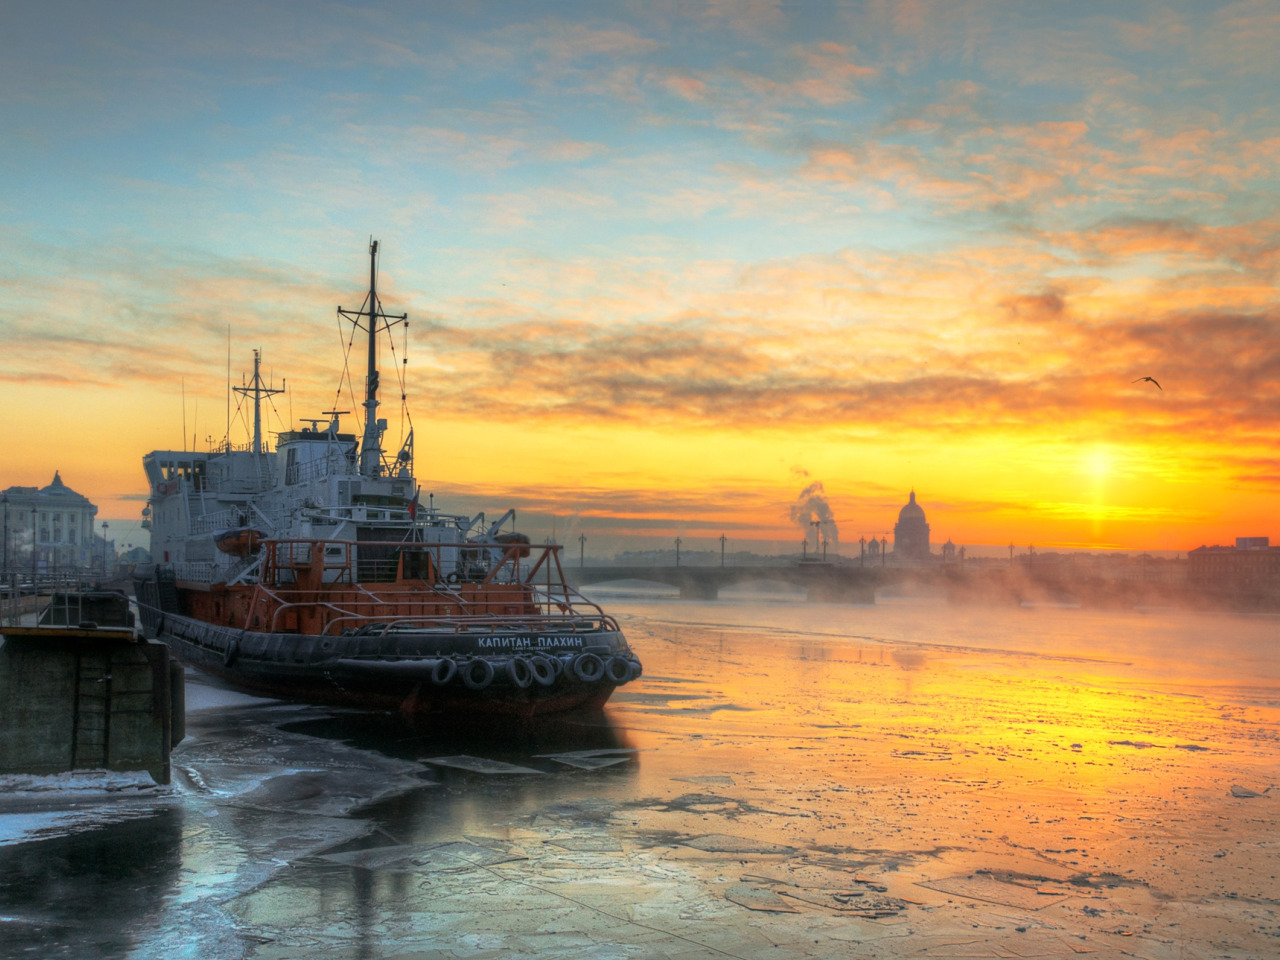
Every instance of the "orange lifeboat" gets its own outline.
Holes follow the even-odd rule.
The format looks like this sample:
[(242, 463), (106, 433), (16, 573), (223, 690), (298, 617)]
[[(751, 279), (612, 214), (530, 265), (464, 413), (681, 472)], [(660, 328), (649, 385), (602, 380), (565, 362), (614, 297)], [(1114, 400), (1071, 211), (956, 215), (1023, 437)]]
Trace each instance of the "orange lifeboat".
[(522, 559), (530, 556), (530, 550), (528, 546), (531, 542), (530, 538), (526, 534), (513, 532), (509, 533), (498, 534), (494, 537), (494, 541), (505, 546), (518, 545), (522, 547), (517, 552), (517, 556)]
[(220, 551), (236, 556), (245, 557), (257, 552), (260, 548), (264, 535), (261, 531), (248, 527), (240, 527), (220, 531), (214, 534), (215, 544)]

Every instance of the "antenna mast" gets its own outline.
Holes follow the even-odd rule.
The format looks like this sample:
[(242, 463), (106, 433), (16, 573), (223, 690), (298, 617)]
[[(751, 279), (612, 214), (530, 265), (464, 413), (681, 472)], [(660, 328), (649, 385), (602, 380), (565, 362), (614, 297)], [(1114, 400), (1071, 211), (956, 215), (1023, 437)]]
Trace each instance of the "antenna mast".
[(265, 385), (260, 375), (260, 349), (254, 348), (254, 368), (253, 377), (249, 385), (237, 387), (233, 387), (235, 392), (246, 397), (252, 397), (254, 402), (254, 417), (252, 447), (253, 454), (258, 455), (262, 453), (261, 408), (261, 401), (266, 397), (284, 392), (283, 388), (270, 388)]
[(382, 310), (376, 294), (376, 260), (379, 241), (370, 240), (370, 279), (369, 292), (363, 309), (354, 311), (338, 307), (338, 313), (360, 328), (360, 318), (367, 318), (368, 344), (364, 433), (360, 454), (360, 475), (376, 479), (382, 472), (381, 426), (377, 417), (379, 378), (377, 363), (377, 337), (381, 322), (389, 331), (393, 323), (405, 322), (408, 314), (386, 315)]

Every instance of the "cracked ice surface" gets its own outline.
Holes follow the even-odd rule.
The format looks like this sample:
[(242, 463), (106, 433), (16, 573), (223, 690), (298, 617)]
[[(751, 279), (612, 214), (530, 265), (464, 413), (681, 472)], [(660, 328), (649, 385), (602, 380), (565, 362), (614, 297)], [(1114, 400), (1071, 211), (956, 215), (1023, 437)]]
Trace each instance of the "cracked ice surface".
[(0, 785), (0, 955), (251, 958), (712, 957), (1255, 957), (1280, 955), (1280, 901), (1275, 881), (1280, 792), (1280, 660), (1271, 619), (1068, 611), (984, 610), (906, 603), (875, 605), (632, 602), (611, 606), (646, 663), (645, 678), (618, 691), (605, 713), (540, 729), (469, 735), (405, 729), (393, 721), (240, 697), (192, 680), (190, 738), (174, 752), (174, 785), (84, 791)]

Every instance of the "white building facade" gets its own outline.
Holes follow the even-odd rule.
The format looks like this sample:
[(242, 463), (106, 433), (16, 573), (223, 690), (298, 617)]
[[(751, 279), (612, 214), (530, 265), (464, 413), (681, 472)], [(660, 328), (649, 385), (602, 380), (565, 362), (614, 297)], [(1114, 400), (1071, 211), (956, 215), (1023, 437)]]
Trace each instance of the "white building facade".
[(114, 548), (103, 537), (95, 535), (94, 528), (98, 508), (85, 497), (65, 485), (56, 471), (52, 482), (44, 487), (12, 486), (0, 493), (0, 508), (3, 512), (3, 542), (0, 560), (5, 576), (47, 576), (63, 572), (78, 573), (100, 572), (114, 568)]

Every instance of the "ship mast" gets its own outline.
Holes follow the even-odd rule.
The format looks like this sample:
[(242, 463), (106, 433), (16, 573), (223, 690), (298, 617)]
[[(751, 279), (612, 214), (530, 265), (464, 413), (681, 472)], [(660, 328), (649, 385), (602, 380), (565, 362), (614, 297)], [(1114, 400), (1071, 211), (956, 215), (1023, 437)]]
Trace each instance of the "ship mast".
[(266, 397), (284, 392), (284, 388), (270, 388), (265, 385), (260, 375), (260, 349), (254, 349), (254, 367), (253, 378), (249, 385), (232, 388), (235, 392), (245, 397), (252, 397), (254, 402), (254, 421), (253, 426), (252, 449), (253, 454), (258, 455), (262, 454), (261, 401)]
[(360, 453), (359, 472), (363, 477), (374, 478), (380, 476), (382, 467), (381, 425), (377, 417), (379, 380), (379, 373), (377, 365), (377, 337), (380, 327), (379, 320), (389, 330), (394, 322), (406, 322), (407, 315), (386, 315), (382, 310), (376, 294), (376, 259), (379, 241), (370, 240), (370, 281), (369, 292), (363, 308), (357, 312), (338, 307), (338, 313), (350, 320), (359, 328), (361, 318), (367, 318), (368, 344), (365, 409), (365, 427)]

